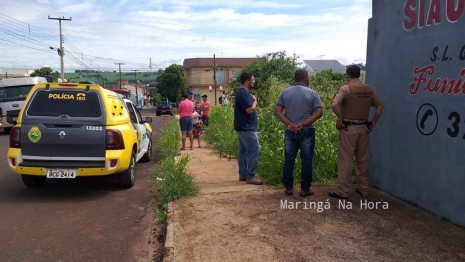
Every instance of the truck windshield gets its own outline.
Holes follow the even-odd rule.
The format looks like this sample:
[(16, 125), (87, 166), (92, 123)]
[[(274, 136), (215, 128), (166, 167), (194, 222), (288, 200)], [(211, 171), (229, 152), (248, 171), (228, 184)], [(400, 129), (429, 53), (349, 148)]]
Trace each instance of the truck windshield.
[(26, 98), (29, 92), (32, 88), (34, 85), (32, 84), (30, 85), (11, 86), (5, 87), (0, 87), (0, 102), (11, 101), (24, 101)]

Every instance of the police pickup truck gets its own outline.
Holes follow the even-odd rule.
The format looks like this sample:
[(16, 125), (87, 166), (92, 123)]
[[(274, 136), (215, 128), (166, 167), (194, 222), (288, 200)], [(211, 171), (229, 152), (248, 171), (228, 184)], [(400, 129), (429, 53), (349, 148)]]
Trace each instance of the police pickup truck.
[(40, 187), (47, 179), (73, 179), (77, 177), (112, 175), (117, 175), (120, 187), (129, 188), (134, 185), (136, 177), (136, 161), (150, 161), (152, 152), (152, 130), (149, 124), (153, 121), (151, 117), (143, 118), (130, 100), (122, 98), (117, 94), (92, 83), (41, 83), (35, 85), (30, 91), (20, 112), (16, 125), (10, 132), (10, 139), (7, 160), (10, 169), (14, 172), (21, 175), (23, 183), (29, 187)]

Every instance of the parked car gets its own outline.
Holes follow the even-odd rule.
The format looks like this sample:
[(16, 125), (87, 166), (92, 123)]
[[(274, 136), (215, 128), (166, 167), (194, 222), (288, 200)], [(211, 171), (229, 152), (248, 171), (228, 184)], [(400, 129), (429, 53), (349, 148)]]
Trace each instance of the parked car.
[(161, 102), (159, 102), (156, 107), (156, 115), (159, 116), (163, 114), (168, 114), (172, 116), (173, 114), (172, 107), (169, 102), (163, 101)]
[(150, 125), (152, 118), (148, 117), (143, 118), (135, 107), (132, 101), (120, 97), (113, 92), (95, 84), (57, 83), (41, 83), (35, 85), (28, 94), (15, 126), (10, 133), (10, 142), (7, 157), (9, 168), (14, 172), (21, 175), (23, 183), (29, 187), (40, 187), (47, 178), (58, 179), (73, 179), (77, 177), (117, 175), (120, 187), (129, 188), (134, 185), (136, 177), (136, 162), (141, 161), (146, 162), (151, 160), (152, 150), (152, 129)]
[(170, 104), (172, 107), (173, 108), (177, 108), (177, 107), (176, 103), (172, 102), (170, 102)]
[(142, 105), (138, 104), (134, 106), (139, 110), (142, 110)]

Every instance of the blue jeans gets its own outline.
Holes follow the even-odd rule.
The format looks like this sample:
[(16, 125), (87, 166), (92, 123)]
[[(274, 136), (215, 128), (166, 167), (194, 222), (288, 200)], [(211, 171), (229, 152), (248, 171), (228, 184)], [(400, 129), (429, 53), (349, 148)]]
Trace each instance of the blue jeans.
[(298, 150), (300, 149), (300, 156), (302, 161), (301, 174), (301, 190), (309, 190), (312, 182), (312, 174), (313, 164), (312, 164), (314, 152), (315, 140), (315, 128), (308, 128), (306, 129), (302, 129), (302, 131), (297, 133), (291, 132), (287, 130), (285, 132), (285, 160), (283, 170), (283, 181), (286, 188), (292, 188), (294, 183), (293, 180), (293, 172), (296, 158)]
[(245, 177), (247, 180), (255, 178), (255, 173), (260, 153), (260, 147), (257, 132), (251, 131), (237, 131), (239, 143), (238, 160), (239, 173), (239, 177)]
[(180, 123), (180, 127), (181, 131), (191, 131), (193, 127), (193, 117), (185, 116), (187, 117), (184, 117), (180, 118), (179, 123)]

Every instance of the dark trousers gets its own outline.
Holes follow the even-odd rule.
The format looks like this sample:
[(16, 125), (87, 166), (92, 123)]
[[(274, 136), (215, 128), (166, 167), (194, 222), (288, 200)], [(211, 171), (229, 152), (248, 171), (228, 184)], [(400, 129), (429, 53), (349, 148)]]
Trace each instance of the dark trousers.
[(201, 119), (204, 125), (207, 126), (208, 126), (209, 117), (208, 117), (204, 115), (202, 115)]

